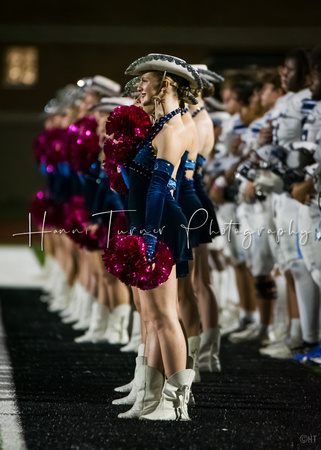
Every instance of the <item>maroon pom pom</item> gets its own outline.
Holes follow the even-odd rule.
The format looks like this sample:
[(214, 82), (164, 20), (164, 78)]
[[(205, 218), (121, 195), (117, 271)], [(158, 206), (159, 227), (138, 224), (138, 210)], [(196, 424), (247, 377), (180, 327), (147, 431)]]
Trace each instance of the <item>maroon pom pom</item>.
[(85, 206), (84, 198), (80, 196), (74, 196), (68, 202), (64, 204), (65, 228), (68, 233), (68, 236), (81, 247), (86, 247), (87, 244), (91, 244), (92, 238), (88, 234), (86, 230), (87, 224), (89, 220), (90, 216)]
[(125, 183), (122, 175), (120, 166), (106, 159), (105, 163), (105, 168), (111, 188), (119, 194), (122, 195), (126, 194), (128, 191), (128, 189)]
[(107, 228), (104, 224), (99, 224), (93, 231), (89, 231), (89, 234), (92, 240), (87, 248), (89, 250), (102, 250), (106, 249), (107, 245), (108, 236), (107, 232)]
[(106, 123), (106, 135), (114, 135), (114, 139), (119, 140), (125, 137), (140, 140), (146, 137), (147, 134), (151, 127), (149, 116), (139, 107), (133, 105), (131, 106), (122, 106), (116, 107), (112, 113), (109, 116)]
[(127, 166), (130, 161), (132, 160), (136, 153), (136, 148), (137, 144), (133, 140), (129, 138), (124, 138), (122, 141), (116, 142), (110, 139), (106, 140), (104, 146), (104, 150), (106, 157), (111, 161), (119, 165)]
[(81, 248), (92, 251), (105, 249), (107, 245), (107, 227), (102, 224), (100, 224), (93, 230), (88, 229), (88, 223), (90, 219), (90, 214), (86, 208), (84, 198), (79, 196), (74, 196), (71, 200), (64, 205), (65, 229), (68, 233), (68, 236)]
[(97, 125), (95, 118), (91, 117), (84, 117), (69, 127), (69, 161), (71, 168), (79, 172), (87, 172), (92, 164), (96, 161), (100, 152), (99, 137), (96, 133)]
[(88, 230), (89, 234), (86, 238), (86, 242), (79, 244), (88, 250), (106, 250), (108, 243), (108, 237), (111, 238), (118, 235), (120, 231), (126, 232), (127, 226), (124, 212), (113, 213), (111, 227), (109, 237), (108, 234), (108, 228), (109, 222), (107, 225), (102, 223), (95, 225), (93, 229)]
[(57, 205), (49, 198), (49, 194), (41, 192), (38, 192), (33, 198), (31, 202), (30, 209), (32, 220), (35, 220), (38, 226), (42, 227), (44, 218), (44, 214), (46, 211), (44, 227), (45, 229), (49, 227), (59, 228), (63, 227), (63, 212), (62, 205)]
[[(113, 213), (113, 215), (111, 229), (110, 234), (110, 238), (112, 238), (116, 236), (122, 232), (126, 232), (128, 229), (125, 213), (123, 212), (122, 212)], [(106, 244), (105, 247), (103, 248), (106, 248)]]
[(147, 135), (151, 127), (149, 116), (140, 108), (132, 105), (133, 106), (120, 106), (114, 109), (108, 118), (106, 125), (106, 134), (113, 137), (106, 141), (105, 146), (105, 153), (108, 160), (117, 164), (127, 166), (137, 153), (137, 146)]
[(106, 270), (115, 276), (127, 285), (138, 287), (142, 290), (148, 290), (156, 288), (166, 282), (171, 272), (173, 264), (173, 258), (170, 251), (163, 242), (158, 242), (156, 246), (156, 252), (153, 265), (149, 266), (146, 264), (145, 251), (145, 245), (143, 237), (135, 236), (118, 236), (110, 240), (109, 248), (104, 251), (103, 259)]
[(66, 162), (68, 159), (68, 129), (62, 128), (54, 128), (45, 130), (37, 139), (34, 144), (34, 154), (36, 159), (38, 163), (45, 163), (46, 165), (50, 165), (57, 168), (58, 163), (62, 162)]
[(77, 226), (81, 226), (80, 227), (79, 231), (81, 231), (81, 227), (88, 222), (90, 216), (85, 206), (85, 202), (83, 196), (73, 196), (69, 201), (64, 204), (65, 223), (69, 231), (77, 228)]

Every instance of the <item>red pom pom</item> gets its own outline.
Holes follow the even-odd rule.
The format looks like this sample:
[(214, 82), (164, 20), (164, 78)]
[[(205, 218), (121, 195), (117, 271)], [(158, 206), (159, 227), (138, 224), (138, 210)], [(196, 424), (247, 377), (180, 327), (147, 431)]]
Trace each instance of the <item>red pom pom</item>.
[(69, 161), (71, 168), (79, 172), (87, 172), (92, 164), (96, 161), (101, 150), (99, 143), (99, 137), (96, 133), (97, 125), (95, 118), (91, 117), (84, 117), (69, 127)]
[(73, 196), (69, 201), (64, 204), (65, 224), (69, 231), (78, 229), (79, 231), (83, 231), (83, 227), (88, 221), (90, 216), (85, 206), (85, 202), (83, 197), (79, 196)]
[(123, 138), (130, 138), (138, 140), (144, 139), (151, 127), (151, 123), (148, 114), (138, 107), (133, 105), (131, 106), (122, 106), (116, 107), (112, 113), (109, 116), (106, 123), (106, 135), (114, 135), (114, 139), (119, 140)]
[(128, 189), (125, 183), (122, 175), (120, 166), (106, 159), (105, 164), (105, 168), (111, 188), (119, 194), (121, 195), (125, 195), (128, 191)]
[(34, 143), (34, 154), (36, 159), (38, 163), (44, 163), (48, 165), (51, 165), (56, 168), (59, 162), (66, 162), (68, 159), (68, 129), (60, 128), (46, 129), (37, 139)]
[(89, 234), (92, 240), (89, 246), (85, 247), (89, 250), (102, 250), (106, 249), (107, 245), (108, 236), (107, 232), (107, 228), (104, 224), (99, 224), (95, 229), (94, 231), (90, 231)]
[(113, 137), (113, 139), (108, 139), (105, 144), (105, 150), (106, 158), (117, 164), (127, 166), (137, 153), (137, 147), (140, 141), (146, 137), (151, 127), (149, 116), (140, 108), (132, 105), (133, 106), (120, 106), (114, 109), (108, 118), (106, 125), (106, 134)]
[[(110, 238), (112, 238), (116, 236), (122, 232), (126, 232), (128, 229), (125, 213), (123, 212), (122, 212), (113, 213), (113, 215), (111, 229), (110, 234)], [(104, 249), (105, 247), (106, 249), (106, 243), (105, 245)]]
[(115, 276), (127, 285), (134, 286), (142, 290), (148, 290), (156, 288), (166, 282), (171, 272), (173, 264), (173, 258), (170, 251), (163, 242), (158, 242), (156, 246), (156, 252), (153, 265), (149, 267), (146, 263), (145, 254), (145, 245), (143, 237), (135, 236), (118, 236), (110, 240), (109, 248), (104, 251), (103, 259), (106, 270)]
[(88, 223), (90, 219), (90, 214), (86, 208), (84, 198), (75, 195), (69, 202), (64, 204), (65, 228), (68, 233), (68, 236), (81, 248), (92, 251), (105, 249), (107, 245), (107, 229), (103, 224), (99, 224), (94, 230), (87, 229)]
[(86, 230), (86, 227), (90, 217), (89, 213), (85, 206), (84, 198), (79, 196), (73, 196), (71, 200), (64, 204), (65, 228), (68, 233), (69, 237), (82, 248), (88, 245), (92, 244), (92, 239)]
[(112, 162), (119, 165), (127, 166), (130, 161), (132, 160), (136, 153), (136, 148), (137, 144), (131, 139), (126, 138), (119, 142), (116, 142), (110, 139), (106, 140), (104, 146), (104, 150), (106, 157)]
[(62, 228), (64, 223), (63, 216), (63, 210), (62, 205), (57, 205), (49, 198), (49, 194), (46, 193), (39, 193), (35, 195), (31, 202), (30, 209), (32, 220), (35, 220), (38, 226), (42, 227), (44, 218), (44, 214), (46, 211), (45, 222), (45, 228), (50, 227), (58, 228)]

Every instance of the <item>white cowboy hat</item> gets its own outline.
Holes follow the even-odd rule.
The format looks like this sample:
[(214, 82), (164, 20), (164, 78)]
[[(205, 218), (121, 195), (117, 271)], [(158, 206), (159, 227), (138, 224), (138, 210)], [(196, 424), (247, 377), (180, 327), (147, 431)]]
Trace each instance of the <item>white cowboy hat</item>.
[(135, 98), (138, 93), (138, 89), (137, 89), (140, 82), (140, 77), (135, 77), (132, 79), (125, 85), (124, 90), (122, 94), (122, 97), (131, 97)]
[(198, 90), (202, 90), (202, 81), (197, 71), (192, 66), (181, 59), (173, 56), (155, 53), (152, 53), (140, 58), (135, 61), (126, 69), (125, 74), (137, 76), (150, 71), (157, 71), (168, 72), (179, 76), (185, 79), (189, 82), (190, 87)]
[(193, 64), (192, 66), (197, 70), (204, 83), (204, 79), (205, 80), (210, 83), (218, 83), (224, 81), (224, 78), (216, 73), (212, 71), (208, 70), (208, 69), (207, 65), (203, 64)]
[(100, 101), (100, 102), (92, 106), (89, 110), (90, 112), (95, 111), (97, 111), (112, 112), (116, 107), (121, 106), (130, 106), (132, 105), (134, 100), (130, 98), (114, 97), (103, 97)]
[(106, 77), (99, 75), (97, 75), (91, 78), (84, 78), (78, 81), (77, 85), (84, 88), (85, 91), (94, 91), (108, 97), (120, 95), (121, 89), (121, 85), (118, 83)]

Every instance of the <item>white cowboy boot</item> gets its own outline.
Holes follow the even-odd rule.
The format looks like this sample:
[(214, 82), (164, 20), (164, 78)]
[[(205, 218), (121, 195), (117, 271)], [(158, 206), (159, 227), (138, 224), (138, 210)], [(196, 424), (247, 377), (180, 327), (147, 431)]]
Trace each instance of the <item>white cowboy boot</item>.
[(88, 328), (89, 328), (91, 315), (91, 310), (93, 302), (93, 298), (92, 294), (85, 289), (84, 288), (84, 293), (83, 293), (81, 306), (80, 317), (77, 323), (71, 327), (75, 330), (84, 330)]
[(54, 294), (56, 289), (59, 284), (61, 279), (63, 279), (65, 275), (63, 270), (57, 260), (55, 259), (53, 263), (53, 266), (51, 274), (49, 278), (46, 282), (42, 289), (45, 293), (40, 296), (40, 301), (51, 303), (54, 299)]
[(147, 365), (143, 365), (138, 368), (137, 375), (137, 393), (135, 402), (130, 410), (124, 413), (119, 413), (118, 418), (129, 419), (138, 418), (142, 415), (152, 413), (157, 407), (161, 398), (164, 379), (162, 374), (156, 369)]
[(147, 358), (144, 356), (137, 356), (136, 359), (136, 365), (134, 378), (133, 382), (133, 386), (129, 394), (125, 397), (118, 399), (113, 400), (112, 404), (117, 405), (132, 405), (136, 402), (137, 391), (140, 385), (140, 378), (142, 373), (141, 366), (147, 366)]
[(128, 332), (129, 317), (131, 308), (129, 304), (123, 304), (118, 306), (114, 309), (110, 315), (108, 325), (104, 338), (111, 344), (127, 344), (129, 339)]
[(78, 291), (78, 295), (75, 298), (75, 299), (72, 310), (69, 314), (63, 317), (62, 318), (62, 323), (67, 324), (76, 323), (79, 319), (81, 314), (83, 298), (82, 300), (82, 293)]
[(52, 255), (48, 254), (45, 257), (44, 263), (40, 268), (40, 273), (34, 277), (36, 279), (40, 281), (43, 281), (44, 284), (48, 282), (52, 274), (52, 272), (54, 268), (55, 263), (55, 259)]
[[(188, 405), (190, 407), (195, 407), (196, 405), (195, 399), (192, 390), (192, 388), (190, 388), (190, 393)], [(187, 358), (186, 370), (187, 369), (193, 369), (194, 363), (194, 361), (192, 357), (188, 355)], [(194, 380), (193, 382), (195, 382), (195, 377)]]
[[(117, 392), (125, 393), (129, 393), (132, 390), (134, 382), (134, 379), (128, 383), (128, 384), (117, 387), (114, 390)], [(145, 350), (145, 344), (140, 344), (138, 348), (138, 356), (144, 356)], [(136, 367), (135, 369), (135, 374), (136, 372)], [(137, 362), (137, 357), (136, 360)], [(137, 364), (136, 365), (137, 367)]]
[(57, 282), (56, 288), (53, 293), (53, 300), (48, 307), (49, 312), (57, 312), (62, 310), (66, 308), (69, 304), (71, 300), (73, 289), (73, 287), (68, 284), (67, 279), (65, 274), (63, 274), (60, 281)]
[(140, 320), (140, 316), (138, 312), (139, 311), (134, 311), (133, 314), (133, 319), (131, 336), (130, 340), (127, 345), (121, 348), (120, 351), (123, 352), (137, 352), (138, 348), (141, 343), (141, 337)]
[(193, 359), (193, 366), (192, 368), (195, 372), (195, 377), (194, 382), (200, 382), (201, 380), (198, 364), (199, 356), (200, 344), (200, 340), (201, 342), (200, 336), (193, 336), (189, 338), (188, 339), (188, 352), (189, 356)]
[(221, 372), (221, 366), (219, 358), (220, 344), (221, 337), (219, 328), (210, 328), (201, 334), (200, 350), (199, 355), (199, 368), (200, 372)]
[(107, 327), (109, 314), (109, 310), (106, 306), (99, 303), (96, 300), (92, 305), (91, 315), (89, 328), (87, 332), (82, 336), (75, 338), (74, 341), (78, 343), (86, 342), (90, 342), (94, 343), (98, 342), (102, 340)]
[(128, 384), (114, 388), (114, 391), (124, 393), (128, 393), (132, 390), (134, 383), (134, 379), (132, 379)]
[(149, 420), (172, 421), (189, 421), (190, 419), (187, 406), (189, 401), (190, 388), (196, 373), (190, 369), (181, 371), (174, 374), (168, 379), (165, 382), (160, 401), (153, 413), (141, 415), (139, 420)]
[(73, 288), (72, 297), (70, 302), (67, 308), (66, 308), (59, 313), (60, 317), (63, 318), (70, 316), (73, 312), (75, 310), (77, 299), (78, 298), (80, 294), (81, 286), (78, 281), (76, 281)]
[(47, 280), (45, 286), (43, 287), (43, 291), (47, 294), (49, 294), (54, 287), (55, 283), (55, 282), (60, 275), (61, 275), (62, 269), (56, 258), (52, 258), (51, 266), (51, 270), (48, 274)]
[(83, 304), (84, 303), (84, 299), (86, 296), (86, 292), (87, 292), (83, 286), (79, 283), (77, 283), (77, 290), (74, 292), (75, 300), (74, 306), (68, 316), (63, 317), (62, 320), (63, 323), (68, 324), (78, 322), (80, 318)]

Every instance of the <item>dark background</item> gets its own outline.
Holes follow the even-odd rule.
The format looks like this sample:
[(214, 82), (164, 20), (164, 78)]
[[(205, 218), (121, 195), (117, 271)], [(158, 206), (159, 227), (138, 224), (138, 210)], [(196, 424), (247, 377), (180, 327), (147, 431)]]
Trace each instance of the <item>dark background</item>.
[[(56, 90), (69, 83), (75, 83), (80, 77), (101, 74), (125, 84), (124, 70), (134, 59), (150, 52), (166, 53), (180, 57), (191, 63), (205, 63), (211, 68), (221, 73), (225, 68), (240, 68), (250, 64), (268, 66), (281, 65), (285, 51), (297, 47), (310, 48), (321, 42), (321, 0), (295, 1), (272, 0), (266, 3), (250, 1), (186, 1), (156, 2), (136, 0), (132, 2), (100, 0), (93, 2), (83, 0), (46, 2), (38, 0), (7, 2), (1, 6), (0, 21), (0, 143), (1, 147), (0, 158), (0, 209), (1, 213), (0, 242), (12, 241), (11, 235), (28, 222), (28, 204), (31, 195), (42, 186), (42, 181), (32, 157), (32, 142), (42, 126), (41, 112), (46, 102), (55, 95)], [(39, 80), (33, 88), (7, 88), (3, 82), (5, 50), (13, 45), (37, 47), (39, 54)], [(23, 238), (15, 238), (17, 243), (22, 243)]]

